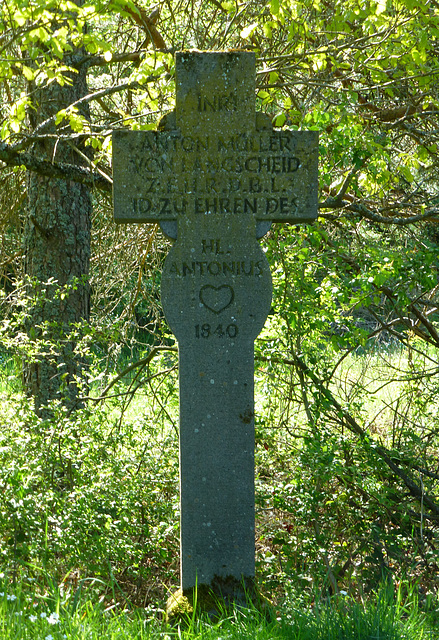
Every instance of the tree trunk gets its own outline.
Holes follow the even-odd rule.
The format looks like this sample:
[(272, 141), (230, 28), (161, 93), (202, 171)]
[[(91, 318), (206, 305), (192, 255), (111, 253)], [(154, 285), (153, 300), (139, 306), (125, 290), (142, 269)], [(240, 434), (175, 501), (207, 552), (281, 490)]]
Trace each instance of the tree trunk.
[[(60, 400), (69, 410), (78, 407), (79, 381), (83, 378), (84, 360), (76, 349), (82, 326), (89, 318), (89, 271), (92, 204), (89, 187), (69, 180), (51, 178), (28, 172), (28, 213), (24, 236), (25, 252), (25, 272), (30, 297), (25, 331), (37, 349), (24, 365), (24, 379), (26, 391), (34, 397), (36, 413), (45, 416), (45, 406), (52, 400)], [(56, 81), (43, 88), (33, 90), (33, 103), (29, 115), (33, 130), (44, 121), (87, 94), (86, 67), (68, 75), (71, 83), (60, 86)], [(52, 137), (36, 143), (33, 150), (40, 159), (84, 165), (84, 159), (65, 142)], [(44, 134), (55, 134), (55, 125), (44, 129)]]

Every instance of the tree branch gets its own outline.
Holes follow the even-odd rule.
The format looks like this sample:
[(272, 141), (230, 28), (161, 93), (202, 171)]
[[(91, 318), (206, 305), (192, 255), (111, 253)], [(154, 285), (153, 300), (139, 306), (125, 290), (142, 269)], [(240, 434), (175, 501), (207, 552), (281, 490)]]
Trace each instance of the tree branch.
[[(413, 216), (403, 217), (382, 216), (373, 212), (371, 209), (362, 204), (351, 203), (338, 197), (328, 196), (323, 202), (319, 203), (319, 209), (342, 209), (349, 211), (373, 222), (384, 224), (392, 224), (400, 226), (408, 225), (420, 221), (436, 218), (439, 214), (439, 207), (433, 207), (426, 210), (424, 213)], [(325, 217), (324, 213), (321, 217)]]
[(166, 48), (166, 44), (163, 38), (155, 26), (160, 16), (160, 9), (157, 7), (149, 14), (132, 0), (135, 10), (132, 9), (128, 4), (122, 7), (122, 10), (126, 13), (142, 28), (146, 35), (146, 39), (142, 46), (144, 46), (150, 41), (154, 44), (155, 48), (160, 49)]
[(28, 170), (48, 177), (62, 179), (77, 182), (106, 191), (111, 191), (112, 184), (98, 172), (93, 172), (84, 167), (65, 163), (55, 163), (37, 158), (34, 154), (26, 152), (19, 152), (9, 145), (5, 143), (0, 142), (0, 160), (9, 166), (23, 166)]
[[(131, 81), (108, 87), (87, 95), (69, 105), (66, 111), (77, 108), (94, 100), (126, 90), (130, 90), (140, 88), (145, 84), (152, 82), (157, 81), (158, 77), (156, 76), (149, 76), (141, 83), (137, 81)], [(55, 124), (57, 116), (57, 113), (41, 123), (33, 132), (31, 136), (37, 136), (50, 126)], [(19, 151), (25, 146), (22, 142), (10, 147), (15, 151)]]
[[(94, 171), (87, 168), (65, 163), (54, 163), (40, 159), (33, 154), (21, 150), (26, 147), (32, 142), (33, 138), (38, 136), (47, 128), (54, 125), (56, 121), (56, 114), (40, 124), (29, 138), (15, 145), (9, 145), (0, 141), (0, 160), (9, 166), (23, 166), (27, 169), (48, 177), (64, 179), (85, 184), (91, 187), (96, 187), (104, 191), (111, 191), (112, 183), (99, 168)], [(142, 88), (143, 84), (156, 81), (158, 76), (150, 76), (143, 82), (132, 81), (123, 83), (94, 92), (72, 103), (68, 109), (77, 108), (84, 104), (115, 93), (130, 89)]]
[(374, 442), (371, 438), (350, 413), (343, 408), (341, 404), (337, 401), (329, 389), (328, 390), (310, 368), (297, 355), (293, 354), (293, 360), (285, 359), (279, 360), (260, 357), (258, 359), (292, 365), (301, 370), (313, 383), (319, 391), (343, 420), (349, 430), (359, 436), (362, 441), (370, 443), (370, 447), (402, 481), (409, 490), (413, 497), (423, 501), (423, 504), (434, 514), (435, 519), (439, 519), (439, 506), (408, 473), (402, 471), (398, 465), (392, 458), (392, 454), (384, 447)]
[[(123, 62), (137, 62), (141, 61), (141, 57), (146, 53), (147, 49), (141, 47), (135, 51), (117, 54), (113, 54), (111, 60), (107, 60), (104, 56), (98, 55), (92, 55), (70, 56), (69, 60), (73, 66), (77, 67), (83, 65), (88, 67), (101, 66), (106, 66)], [(156, 49), (154, 50), (163, 53), (174, 55), (176, 50), (174, 47), (168, 47), (170, 48)]]
[(99, 398), (89, 398), (95, 401), (105, 399), (110, 389), (121, 379), (126, 376), (129, 372), (138, 367), (142, 367), (148, 364), (159, 352), (164, 351), (178, 352), (177, 347), (159, 346), (152, 348), (148, 355), (144, 358), (133, 363), (123, 370), (121, 373), (114, 377), (103, 391)]

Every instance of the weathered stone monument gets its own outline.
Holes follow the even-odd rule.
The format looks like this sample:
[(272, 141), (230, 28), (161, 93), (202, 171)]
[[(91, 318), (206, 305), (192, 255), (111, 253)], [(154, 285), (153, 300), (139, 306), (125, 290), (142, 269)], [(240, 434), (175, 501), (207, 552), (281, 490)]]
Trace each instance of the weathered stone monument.
[(254, 436), (254, 341), (264, 325), (271, 303), (271, 278), (268, 262), (257, 240), (268, 231), (272, 222), (308, 223), (317, 217), (317, 180), (318, 136), (317, 132), (274, 131), (269, 117), (255, 111), (255, 56), (251, 51), (214, 52), (185, 52), (176, 53), (176, 109), (161, 120), (158, 131), (116, 131), (113, 135), (114, 212), (115, 222), (159, 222), (164, 233), (176, 240), (164, 263), (161, 285), (163, 311), (179, 344), (181, 550), (181, 587), (185, 593), (202, 584), (231, 599), (242, 598), (243, 588), (252, 589), (255, 572)]

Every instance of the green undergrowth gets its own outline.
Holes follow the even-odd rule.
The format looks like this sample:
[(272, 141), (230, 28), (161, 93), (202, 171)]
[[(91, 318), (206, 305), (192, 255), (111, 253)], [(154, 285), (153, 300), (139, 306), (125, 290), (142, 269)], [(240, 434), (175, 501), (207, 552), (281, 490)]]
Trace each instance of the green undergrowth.
[[(256, 373), (256, 578), (262, 593), (275, 603), (285, 602), (289, 584), (304, 598), (304, 607), (295, 606), (293, 619), (282, 605), (277, 627), (297, 625), (303, 613), (309, 626), (311, 603), (334, 600), (334, 594), (346, 593), (357, 603), (368, 600), (384, 579), (397, 586), (403, 583), (417, 587), (420, 611), (434, 612), (438, 607), (439, 528), (429, 505), (436, 505), (439, 414), (436, 409), (439, 390), (432, 374), (422, 386), (417, 376), (422, 369), (428, 374), (433, 352), (407, 354), (405, 350), (381, 345), (373, 351), (347, 354), (327, 379), (314, 373), (307, 381), (293, 369), (290, 360), (282, 361), (260, 355)], [(117, 624), (120, 608), (148, 612), (154, 619), (179, 580), (178, 401), (175, 353), (160, 353), (137, 378), (126, 380), (94, 368), (90, 393), (95, 398), (79, 411), (72, 413), (53, 403), (51, 418), (37, 417), (29, 400), (19, 390), (19, 377), (8, 360), (0, 373), (0, 571), (28, 591), (46, 572), (71, 601), (81, 584), (89, 601), (111, 607), (103, 617)], [(337, 616), (314, 606), (312, 624), (326, 625)], [(408, 490), (407, 475), (423, 489), (420, 497)], [(386, 446), (393, 466), (389, 466), (379, 453)], [(96, 401), (115, 379), (105, 400)], [(40, 595), (48, 590), (40, 585)]]
[(191, 640), (242, 640), (246, 639), (269, 640), (415, 640), (439, 638), (439, 630), (435, 626), (434, 619), (428, 619), (420, 613), (414, 591), (403, 599), (401, 590), (383, 588), (369, 598), (366, 603), (357, 602), (342, 594), (334, 598), (318, 603), (305, 602), (300, 597), (290, 595), (274, 609), (270, 618), (251, 608), (237, 608), (229, 612), (214, 623), (206, 618), (190, 617), (179, 626), (171, 628), (160, 619), (159, 611), (152, 614), (140, 608), (120, 607), (80, 598), (80, 591), (67, 597), (58, 590), (57, 595), (22, 589), (17, 585), (0, 592), (0, 637), (4, 640), (59, 640), (64, 639), (87, 640), (127, 640), (131, 639), (166, 640), (182, 639)]

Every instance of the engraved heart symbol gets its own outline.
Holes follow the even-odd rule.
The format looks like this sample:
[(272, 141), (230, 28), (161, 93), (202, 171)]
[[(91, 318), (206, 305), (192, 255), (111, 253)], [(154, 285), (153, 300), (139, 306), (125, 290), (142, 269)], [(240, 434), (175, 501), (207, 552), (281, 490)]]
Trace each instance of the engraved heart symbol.
[(231, 305), (234, 299), (234, 291), (232, 287), (228, 285), (221, 285), (217, 287), (210, 285), (205, 285), (200, 289), (199, 298), (202, 304), (208, 309), (216, 314), (220, 313)]

